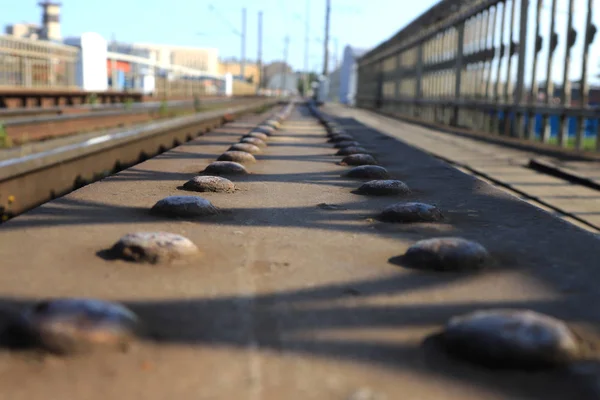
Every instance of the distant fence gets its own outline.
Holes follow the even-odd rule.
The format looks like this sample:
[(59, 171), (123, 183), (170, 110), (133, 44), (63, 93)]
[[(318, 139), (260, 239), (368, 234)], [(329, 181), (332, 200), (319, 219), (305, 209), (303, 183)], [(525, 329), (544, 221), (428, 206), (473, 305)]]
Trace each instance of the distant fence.
[(31, 88), (76, 88), (75, 74), (76, 70), (76, 64), (79, 54), (79, 48), (48, 42), (23, 39), (0, 35), (0, 86)]
[[(225, 83), (224, 79), (206, 78), (199, 79), (195, 77), (190, 77), (180, 76), (173, 79), (167, 79), (163, 77), (156, 78), (156, 91), (152, 94), (156, 97), (161, 97), (165, 96), (171, 98), (190, 98), (196, 96), (202, 96), (209, 95), (222, 94), (226, 91), (224, 87)], [(236, 96), (257, 95), (257, 89), (256, 85), (241, 81), (233, 80), (232, 95)]]
[[(597, 59), (588, 61), (597, 30), (591, 19), (596, 0), (585, 0), (586, 6), (576, 12), (582, 19), (575, 21), (574, 0), (443, 0), (388, 40), (366, 54), (358, 62), (358, 83), (357, 106), (376, 110), (401, 117), (410, 117), (429, 122), (544, 142), (557, 142), (561, 147), (599, 148), (600, 88), (590, 90), (590, 64), (596, 67)], [(557, 85), (556, 70), (562, 78)], [(559, 13), (566, 23), (559, 22)]]
[[(9, 36), (0, 36), (0, 89), (68, 89), (79, 90), (86, 89), (77, 86), (78, 63), (80, 62), (80, 47), (38, 40), (22, 39)], [(108, 88), (113, 92), (145, 93), (155, 97), (187, 98), (225, 93), (225, 76), (219, 76), (200, 70), (182, 66), (159, 64), (151, 59), (127, 54), (107, 52), (107, 67), (111, 66), (106, 77)], [(255, 95), (257, 91), (256, 85), (233, 80), (233, 95)], [(125, 71), (118, 69), (119, 65), (126, 65)], [(96, 73), (102, 73), (99, 67)]]

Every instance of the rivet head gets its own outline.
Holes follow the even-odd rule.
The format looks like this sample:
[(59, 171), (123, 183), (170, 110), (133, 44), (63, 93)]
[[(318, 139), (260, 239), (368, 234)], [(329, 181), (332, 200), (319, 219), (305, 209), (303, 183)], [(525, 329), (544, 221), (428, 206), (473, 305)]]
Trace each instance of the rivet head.
[(243, 151), (252, 154), (256, 154), (261, 152), (260, 148), (252, 144), (246, 143), (237, 143), (233, 145), (227, 150), (232, 151)]
[(410, 247), (406, 252), (403, 258), (406, 263), (413, 267), (426, 270), (451, 271), (460, 271), (477, 270), (483, 268), (489, 261), (490, 257), (485, 247), (478, 243), (463, 238), (453, 237), (444, 237), (442, 238), (432, 238), (419, 241)]
[(208, 165), (203, 172), (204, 174), (221, 176), (219, 175), (243, 175), (248, 173), (245, 167), (241, 164), (236, 162), (228, 161), (215, 161)]
[(360, 143), (356, 141), (342, 141), (334, 144), (334, 148), (338, 148), (353, 147), (360, 147)]
[(259, 125), (259, 126), (253, 129), (252, 132), (255, 132), (264, 134), (270, 136), (273, 134), (274, 130), (272, 127), (264, 125)]
[(240, 151), (227, 151), (217, 158), (217, 161), (230, 161), (240, 163), (252, 163), (256, 162), (255, 157), (251, 154), (246, 152)]
[(451, 318), (441, 336), (445, 348), (453, 355), (488, 367), (515, 369), (537, 369), (563, 366), (577, 359), (580, 353), (580, 341), (564, 322), (553, 317), (529, 310), (495, 309), (472, 312), (468, 314)]
[(397, 180), (374, 180), (365, 183), (358, 188), (357, 192), (361, 194), (372, 195), (379, 195), (383, 196), (388, 195), (407, 195), (411, 192), (408, 186), (404, 182)]
[(124, 350), (134, 338), (140, 329), (140, 323), (136, 315), (128, 309), (118, 304), (94, 299), (83, 299), (67, 298), (45, 301), (39, 303), (23, 314), (24, 326), (36, 344), (51, 352), (64, 355), (89, 352), (93, 350), (110, 348)]
[(198, 250), (195, 244), (183, 236), (171, 233), (158, 231), (160, 232), (138, 232), (126, 234), (115, 243), (109, 251), (114, 257), (123, 259), (128, 261), (153, 263), (167, 262), (171, 260), (197, 254)]
[(365, 165), (376, 165), (377, 161), (371, 155), (362, 153), (360, 154), (354, 154), (344, 157), (340, 163), (342, 165), (356, 166)]
[(280, 129), (281, 125), (279, 122), (273, 119), (268, 119), (270, 120), (266, 120), (263, 124), (269, 126), (270, 126), (276, 129)]
[(440, 210), (435, 206), (423, 203), (413, 202), (409, 202), (405, 203), (397, 203), (387, 207), (383, 210), (379, 216), (379, 219), (385, 222), (402, 223), (425, 222), (435, 222), (443, 220), (443, 216)]
[(256, 138), (266, 142), (268, 139), (268, 135), (258, 132), (250, 132), (250, 133), (244, 136), (243, 138)]
[(235, 185), (229, 180), (225, 178), (216, 176), (196, 176), (187, 182), (183, 185), (183, 189), (192, 191), (201, 192), (231, 192), (235, 191)]
[(353, 141), (354, 139), (351, 135), (345, 134), (340, 134), (332, 136), (331, 136), (328, 142), (333, 143), (335, 143), (345, 141)]
[(336, 154), (337, 155), (343, 156), (355, 154), (364, 154), (368, 152), (367, 150), (361, 147), (344, 147), (339, 150)]
[(258, 147), (265, 147), (268, 145), (262, 140), (257, 138), (249, 137), (245, 137), (247, 138), (242, 138), (240, 141), (240, 143), (248, 143), (254, 145)]
[(158, 201), (151, 209), (151, 213), (174, 217), (199, 217), (219, 214), (219, 209), (212, 204), (209, 200), (199, 196), (169, 196)]
[(386, 168), (380, 166), (374, 165), (364, 165), (362, 166), (355, 167), (341, 174), (342, 177), (357, 179), (386, 179), (390, 177), (389, 173)]

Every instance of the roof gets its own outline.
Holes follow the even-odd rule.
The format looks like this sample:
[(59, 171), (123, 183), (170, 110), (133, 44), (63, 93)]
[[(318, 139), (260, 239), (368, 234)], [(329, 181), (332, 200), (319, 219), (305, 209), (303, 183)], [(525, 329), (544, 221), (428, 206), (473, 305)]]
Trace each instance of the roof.
[(361, 48), (356, 48), (351, 46), (351, 50), (354, 57), (357, 58), (358, 58), (365, 54), (369, 51), (369, 49)]

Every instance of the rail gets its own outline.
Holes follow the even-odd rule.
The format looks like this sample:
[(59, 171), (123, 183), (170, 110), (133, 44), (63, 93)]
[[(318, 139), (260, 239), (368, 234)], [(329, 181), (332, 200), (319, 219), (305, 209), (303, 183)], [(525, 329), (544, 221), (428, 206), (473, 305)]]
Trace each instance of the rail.
[[(83, 138), (75, 142), (52, 148), (22, 157), (11, 158), (0, 161), (0, 217), (5, 220), (81, 186), (83, 182), (91, 182), (104, 177), (112, 171), (117, 171), (176, 146), (222, 124), (231, 118), (277, 104), (275, 99), (266, 99), (217, 110), (202, 112), (169, 120), (151, 123), (98, 136)], [(8, 201), (9, 197), (19, 200), (16, 202)]]
[[(395, 35), (360, 58), (358, 62), (358, 81), (357, 106), (382, 112), (393, 116), (415, 118), (427, 122), (538, 142), (579, 150), (600, 150), (600, 83), (589, 66), (597, 29), (593, 21), (595, 4), (594, 0), (585, 0), (586, 7), (575, 13), (574, 0), (531, 1), (527, 0), (442, 0)], [(567, 6), (566, 11), (558, 4)]]
[(25, 144), (60, 137), (92, 132), (100, 130), (126, 126), (133, 124), (145, 123), (154, 120), (175, 117), (191, 113), (195, 113), (215, 108), (232, 107), (242, 104), (246, 104), (257, 101), (256, 99), (242, 98), (222, 98), (217, 101), (207, 102), (196, 104), (190, 101), (183, 101), (140, 103), (137, 107), (129, 106), (117, 106), (85, 110), (81, 108), (78, 112), (74, 110), (63, 114), (17, 117), (8, 119), (2, 123), (4, 135), (10, 139), (9, 146)]
[[(170, 108), (190, 108), (194, 106), (194, 100), (173, 100), (166, 103), (159, 101), (153, 101), (128, 104), (113, 104), (109, 103), (103, 104), (86, 104), (77, 106), (61, 107), (30, 108), (14, 109), (0, 109), (0, 120), (6, 125), (17, 121), (28, 122), (32, 122), (38, 119), (42, 116), (48, 117), (50, 115), (53, 117), (73, 114), (90, 113), (96, 113), (104, 111), (129, 111), (133, 112), (139, 110), (148, 111), (146, 110), (160, 109), (163, 104)], [(236, 98), (210, 96), (200, 98), (200, 105), (211, 105), (219, 103), (228, 102)]]

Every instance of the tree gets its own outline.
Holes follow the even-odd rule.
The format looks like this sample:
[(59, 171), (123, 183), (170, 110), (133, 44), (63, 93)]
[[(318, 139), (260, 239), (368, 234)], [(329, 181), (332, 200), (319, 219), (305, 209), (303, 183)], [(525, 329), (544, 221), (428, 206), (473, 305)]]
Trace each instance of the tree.
[(294, 71), (290, 65), (280, 61), (276, 61), (269, 64), (264, 67), (263, 78), (264, 82), (269, 82), (273, 76), (283, 73), (283, 72), (287, 73), (291, 73)]
[(307, 94), (311, 87), (311, 83), (316, 81), (318, 80), (318, 76), (317, 74), (313, 72), (309, 72), (308, 77), (308, 87), (304, 88), (304, 79), (303, 74), (299, 75), (297, 86), (298, 90), (303, 96)]

